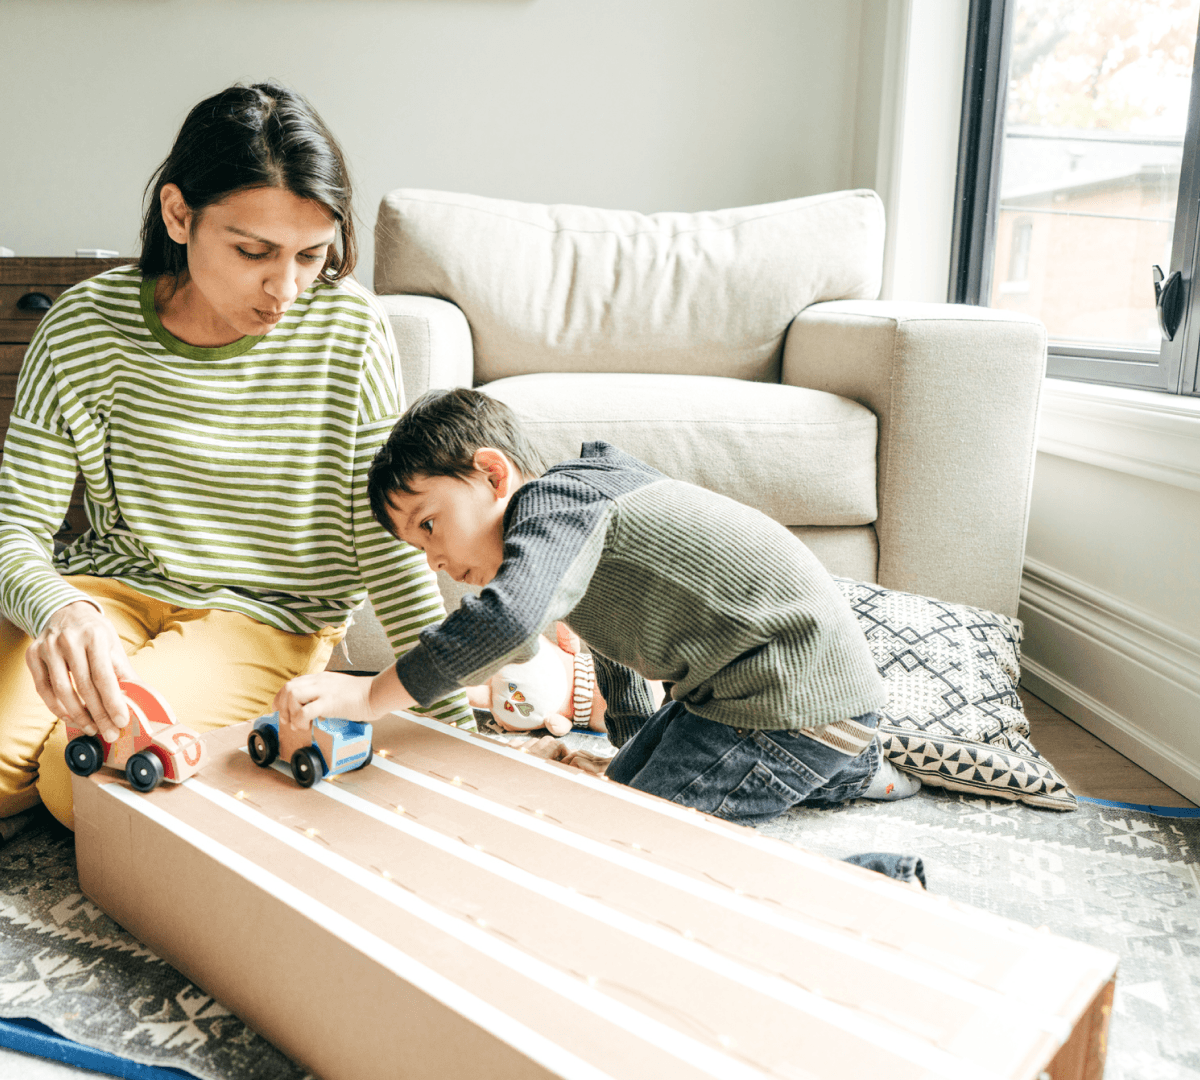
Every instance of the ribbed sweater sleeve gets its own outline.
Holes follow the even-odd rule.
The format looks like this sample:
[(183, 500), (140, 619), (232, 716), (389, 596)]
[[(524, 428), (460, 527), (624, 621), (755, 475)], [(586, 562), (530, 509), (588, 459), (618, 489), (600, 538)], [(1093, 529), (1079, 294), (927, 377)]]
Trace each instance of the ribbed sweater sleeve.
[(611, 504), (598, 490), (574, 478), (562, 476), (529, 482), (515, 493), (506, 514), (503, 559), (499, 573), (478, 597), (464, 597), (461, 608), (440, 624), (422, 631), (419, 645), (397, 661), (396, 670), (402, 685), (423, 705), (457, 687), (482, 683), (503, 664), (532, 657), (539, 632), (571, 611), (585, 592), (603, 550)]

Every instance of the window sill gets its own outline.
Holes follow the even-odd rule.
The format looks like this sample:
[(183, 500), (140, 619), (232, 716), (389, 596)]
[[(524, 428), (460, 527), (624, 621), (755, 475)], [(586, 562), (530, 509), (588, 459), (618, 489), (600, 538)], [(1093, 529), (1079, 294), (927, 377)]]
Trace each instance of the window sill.
[(1200, 492), (1200, 398), (1048, 378), (1044, 382), (1039, 425), (1038, 451)]

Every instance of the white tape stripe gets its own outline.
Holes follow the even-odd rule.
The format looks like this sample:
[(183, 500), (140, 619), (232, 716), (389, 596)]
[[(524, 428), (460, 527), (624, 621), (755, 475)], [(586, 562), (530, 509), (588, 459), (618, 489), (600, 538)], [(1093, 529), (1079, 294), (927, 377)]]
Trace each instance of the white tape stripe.
[(952, 994), (981, 1007), (1008, 1012), (1026, 1012), (1029, 1023), (1060, 1037), (1062, 1020), (1056, 1016), (1025, 1009), (1010, 996), (899, 950), (884, 950), (857, 939), (849, 931), (828, 930), (816, 924), (787, 917), (750, 898), (691, 877), (568, 830), (545, 819), (518, 811), (375, 755), (372, 766), (498, 818), (707, 901), (800, 938), (821, 945), (927, 987)]
[[(102, 790), (163, 827), (349, 944), (354, 949), (391, 971), (431, 997), (557, 1075), (572, 1080), (613, 1080), (609, 1075), (551, 1041), (342, 915), (188, 824), (163, 811), (156, 803), (115, 783), (100, 785)], [(195, 788), (198, 782), (189, 780), (184, 786)]]
[(762, 1080), (763, 1073), (659, 1022), (592, 988), (588, 983), (531, 956), (462, 919), (452, 915), (376, 874), (304, 837), (236, 799), (193, 778), (185, 786), (249, 824), (453, 938), (567, 999), (573, 1006), (582, 1007), (708, 1075), (724, 1080)]
[[(921, 907), (927, 910), (930, 902), (941, 898), (922, 895), (914, 890), (896, 887), (896, 883), (878, 874), (863, 874), (845, 864), (820, 858), (785, 841), (760, 835), (750, 828), (720, 825), (701, 812), (644, 794), (628, 786), (604, 780), (580, 770), (550, 763), (481, 735), (465, 733), (409, 712), (396, 713), (406, 720), (547, 772), (563, 780), (592, 788), (720, 836), (841, 881), (852, 881), (858, 889), (872, 891), (892, 908), (903, 906)], [(965, 912), (947, 899), (938, 909), (938, 917), (964, 926), (976, 933), (988, 915), (981, 911)], [(992, 929), (1015, 934), (1015, 928), (1005, 925), (997, 918)], [(374, 764), (382, 764), (377, 753)]]
[(818, 996), (777, 975), (753, 969), (698, 942), (634, 918), (593, 899), (408, 819), (322, 780), (313, 788), (339, 803), (448, 854), (615, 929), (827, 1023), (950, 1080), (998, 1078), (997, 1073), (977, 1069), (920, 1038), (866, 1014)]

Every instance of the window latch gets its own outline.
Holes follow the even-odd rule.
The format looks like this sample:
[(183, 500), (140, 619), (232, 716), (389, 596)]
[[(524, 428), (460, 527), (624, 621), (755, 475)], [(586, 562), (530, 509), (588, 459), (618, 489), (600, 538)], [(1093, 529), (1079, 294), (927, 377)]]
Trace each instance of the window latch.
[(1159, 265), (1152, 266), (1158, 320), (1162, 336), (1167, 341), (1172, 341), (1182, 319), (1183, 309), (1183, 288), (1182, 273), (1177, 269), (1164, 279), (1163, 271)]

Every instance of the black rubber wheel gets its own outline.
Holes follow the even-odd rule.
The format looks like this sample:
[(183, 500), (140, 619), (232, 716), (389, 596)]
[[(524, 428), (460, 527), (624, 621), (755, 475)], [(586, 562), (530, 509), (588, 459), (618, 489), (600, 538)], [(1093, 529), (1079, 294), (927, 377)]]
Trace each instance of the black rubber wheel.
[(371, 764), (373, 757), (373, 746), (368, 748), (366, 759), (364, 761), (360, 766), (356, 767), (355, 771), (365, 768)]
[(295, 780), (302, 787), (307, 788), (312, 786), (324, 773), (318, 753), (310, 747), (302, 747), (296, 751), (291, 760), (291, 769)]
[(65, 753), (66, 762), (70, 771), (77, 775), (86, 777), (98, 770), (103, 762), (104, 754), (103, 746), (97, 736), (79, 736), (68, 743)]
[(278, 757), (278, 735), (271, 727), (253, 729), (248, 738), (247, 745), (250, 757), (255, 764), (264, 768), (270, 766)]
[(127, 781), (138, 792), (147, 793), (155, 789), (164, 779), (164, 767), (158, 755), (146, 749), (133, 755), (127, 761), (125, 772)]

